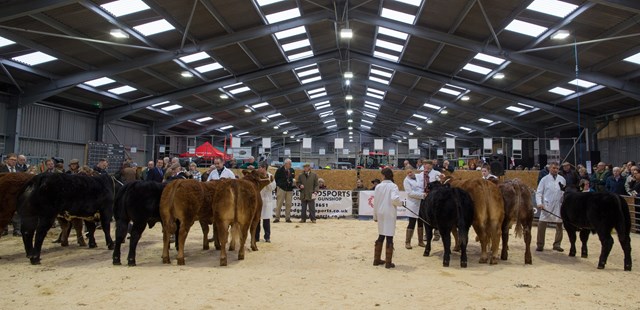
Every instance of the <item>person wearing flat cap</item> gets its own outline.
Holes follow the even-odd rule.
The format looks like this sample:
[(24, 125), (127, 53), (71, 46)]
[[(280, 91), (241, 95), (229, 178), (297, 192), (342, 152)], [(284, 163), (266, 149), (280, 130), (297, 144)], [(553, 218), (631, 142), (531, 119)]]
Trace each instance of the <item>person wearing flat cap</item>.
[(316, 223), (315, 200), (319, 187), (318, 175), (311, 171), (310, 163), (305, 163), (303, 166), (304, 172), (298, 177), (297, 184), (300, 191), (301, 209), (301, 218), (300, 222), (302, 223), (306, 222), (307, 214), (307, 207), (309, 207), (309, 217), (312, 223)]
[(370, 190), (375, 190), (376, 186), (382, 182), (380, 180), (376, 178), (377, 179), (372, 180), (371, 182), (373, 185)]
[(80, 170), (79, 160), (77, 159), (71, 159), (68, 166), (69, 170), (65, 172), (68, 174), (77, 174)]
[(558, 174), (564, 177), (568, 188), (578, 189), (578, 187), (580, 179), (579, 175), (576, 170), (572, 168), (571, 164), (568, 162), (564, 162)]

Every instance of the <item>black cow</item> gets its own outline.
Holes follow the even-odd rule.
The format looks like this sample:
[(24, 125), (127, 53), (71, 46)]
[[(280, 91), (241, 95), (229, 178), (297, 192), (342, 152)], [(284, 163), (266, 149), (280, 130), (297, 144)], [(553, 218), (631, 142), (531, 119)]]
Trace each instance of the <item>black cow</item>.
[(631, 223), (628, 205), (624, 199), (617, 194), (602, 192), (565, 192), (560, 214), (571, 243), (569, 256), (576, 256), (576, 231), (580, 230), (580, 239), (582, 243), (581, 256), (585, 259), (588, 255), (587, 243), (590, 233), (597, 233), (601, 243), (601, 252), (597, 269), (604, 269), (614, 242), (610, 232), (615, 228), (624, 253), (624, 271), (631, 271), (632, 267), (630, 236)]
[(42, 245), (48, 231), (51, 227), (56, 216), (60, 215), (70, 218), (84, 218), (88, 231), (89, 247), (93, 248), (97, 246), (94, 236), (96, 226), (93, 219), (99, 218), (105, 235), (106, 245), (113, 250), (113, 241), (110, 234), (110, 222), (113, 212), (113, 202), (117, 184), (110, 176), (104, 175), (96, 176), (72, 175), (57, 173), (45, 173), (33, 177), (26, 185), (21, 198), (21, 204), (18, 210), (22, 223), (21, 228), (26, 255), (30, 258), (31, 264), (40, 264), (40, 257)]
[(474, 205), (472, 200), (467, 192), (459, 188), (452, 188), (447, 184), (442, 185), (439, 181), (428, 183), (430, 191), (426, 199), (422, 199), (420, 212), (423, 220), (426, 222), (427, 242), (425, 247), (424, 256), (429, 256), (431, 249), (432, 229), (437, 228), (440, 232), (444, 246), (443, 267), (449, 267), (451, 248), (451, 232), (457, 231), (457, 238), (460, 243), (461, 254), (460, 263), (460, 267), (467, 268), (467, 254), (466, 249), (468, 242), (468, 235), (469, 229), (472, 224), (474, 215)]
[(116, 221), (116, 227), (115, 248), (113, 254), (113, 265), (121, 265), (121, 244), (124, 243), (127, 233), (129, 223), (132, 222), (130, 235), (131, 235), (128, 258), (128, 266), (136, 266), (135, 258), (137, 245), (147, 224), (151, 230), (157, 222), (161, 222), (159, 208), (162, 191), (166, 183), (160, 183), (153, 181), (135, 181), (126, 184), (118, 191), (115, 202), (114, 209), (114, 217)]

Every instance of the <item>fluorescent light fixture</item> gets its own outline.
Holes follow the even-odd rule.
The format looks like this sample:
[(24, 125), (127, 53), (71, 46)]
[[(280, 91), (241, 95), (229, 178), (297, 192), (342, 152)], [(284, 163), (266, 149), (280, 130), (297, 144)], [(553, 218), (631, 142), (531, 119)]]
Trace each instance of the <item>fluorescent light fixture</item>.
[(456, 96), (460, 95), (462, 93), (459, 91), (454, 90), (447, 88), (443, 87), (438, 91), (440, 92)]
[(499, 72), (493, 75), (493, 79), (502, 79), (506, 76), (504, 75), (506, 74)]
[(2, 37), (0, 37), (0, 47), (2, 47), (10, 45), (15, 44), (15, 42)]
[(363, 115), (374, 119), (376, 118), (376, 114), (370, 113), (372, 112), (363, 111), (362, 113)]
[(460, 100), (465, 101), (469, 101), (470, 99), (470, 97), (465, 95), (466, 96), (462, 96), (460, 99)]
[(386, 41), (380, 39), (376, 39), (375, 44), (375, 46), (391, 50), (397, 52), (402, 52), (402, 51), (404, 48), (404, 46), (402, 45)]
[(398, 139), (398, 143), (401, 143), (402, 141), (402, 139)]
[(335, 128), (338, 126), (335, 124), (332, 125), (328, 126), (327, 125), (327, 129), (330, 129)]
[(548, 91), (554, 93), (564, 96), (566, 96), (575, 93), (575, 91), (560, 87), (556, 87)]
[(194, 69), (200, 73), (204, 73), (209, 72), (215, 70), (221, 69), (223, 67), (218, 63), (213, 63), (209, 64), (197, 67)]
[(525, 104), (518, 102), (517, 104), (521, 106), (525, 106), (524, 107), (532, 109), (533, 107), (533, 106)]
[(433, 122), (433, 120), (429, 120), (431, 119), (427, 120), (427, 124), (432, 124)]
[(349, 71), (346, 71), (344, 74), (344, 78), (347, 79), (352, 79), (354, 75), (353, 76), (353, 72)]
[(12, 60), (31, 66), (34, 66), (43, 63), (55, 60), (57, 60), (57, 58), (44, 53), (37, 51), (39, 52), (35, 52), (15, 57), (12, 58)]
[(369, 92), (367, 92), (366, 95), (368, 96), (382, 100), (383, 100), (384, 96)]
[(273, 113), (275, 114), (268, 115), (267, 118), (273, 118), (283, 115), (280, 113)]
[(466, 127), (462, 126), (458, 127), (463, 130), (470, 131), (473, 129)]
[(353, 142), (353, 139), (349, 139), (349, 142)]
[(494, 121), (489, 119), (483, 118), (478, 119), (479, 121), (490, 124), (494, 122)]
[(300, 77), (311, 76), (309, 75), (319, 74), (319, 71), (317, 67), (310, 70), (302, 71), (300, 72), (296, 72), (297, 76)]
[(485, 75), (491, 72), (492, 70), (487, 68), (469, 63), (463, 67), (463, 70), (471, 71), (477, 73)]
[[(349, 133), (349, 135), (353, 135), (353, 132), (351, 131)], [(353, 130), (352, 129), (352, 126), (351, 129), (348, 130)]]
[(301, 16), (300, 11), (297, 7), (292, 9), (291, 9), (274, 13), (272, 14), (266, 15), (265, 18), (266, 18), (268, 23), (271, 24), (299, 17)]
[(212, 117), (205, 117), (198, 119), (195, 121), (199, 122), (203, 122), (207, 121), (212, 120)]
[(307, 79), (301, 80), (302, 85), (303, 84), (306, 84), (321, 80), (323, 78), (320, 76), (314, 76), (316, 77), (312, 77)]
[(118, 17), (149, 9), (150, 9), (143, 1), (139, 0), (120, 0), (112, 2), (101, 5), (102, 8), (107, 11), (114, 16)]
[(99, 78), (85, 82), (83, 83), (93, 87), (97, 87), (115, 82), (114, 80), (106, 77), (101, 77), (103, 78)]
[(510, 106), (506, 108), (508, 110), (519, 113), (525, 111), (525, 109), (518, 107), (512, 106)]
[(289, 43), (282, 45), (282, 48), (285, 52), (301, 48), (310, 46), (310, 42), (309, 39), (305, 39), (301, 40)]
[(474, 57), (474, 59), (477, 59), (482, 61), (487, 62), (498, 65), (500, 65), (506, 61), (504, 59), (492, 56), (482, 53), (477, 53)]
[(152, 104), (152, 107), (155, 107), (169, 103), (171, 101), (163, 101), (158, 103)]
[(238, 134), (236, 134), (236, 136), (240, 136), (245, 135), (249, 133), (250, 132), (246, 131)]
[(377, 110), (381, 105), (380, 104), (368, 101), (365, 101), (365, 106), (368, 105), (374, 106)]
[(379, 58), (387, 60), (394, 62), (398, 62), (399, 58), (399, 56), (392, 55), (390, 54), (377, 51), (374, 51), (373, 57)]
[[(442, 107), (428, 103), (425, 103), (424, 106), (435, 110), (438, 110)], [(415, 117), (418, 114), (414, 114)]]
[(333, 111), (326, 111), (319, 114), (320, 119), (321, 118), (327, 117), (328, 116), (333, 115)]
[(226, 126), (221, 127), (218, 129), (222, 130), (226, 130), (235, 127), (232, 125), (228, 125)]
[(181, 74), (181, 76), (185, 78), (189, 78), (193, 77), (193, 74), (191, 72), (187, 71), (182, 71)]
[(447, 110), (443, 110), (439, 112), (444, 115), (449, 113), (448, 112)]
[(349, 109), (346, 111), (347, 115), (351, 115), (353, 112), (353, 110), (351, 109)]
[(352, 29), (348, 28), (344, 28), (340, 30), (340, 37), (343, 39), (349, 39), (353, 38), (353, 33)]
[(347, 94), (345, 97), (345, 100), (353, 100), (353, 96), (351, 94)]
[(420, 131), (421, 129), (422, 131), (422, 127), (418, 127), (420, 126), (416, 127), (416, 130)]
[(515, 19), (504, 29), (506, 30), (516, 32), (525, 35), (533, 37), (537, 37), (547, 30), (547, 28), (534, 24)]
[(418, 7), (420, 7), (422, 4), (423, 0), (397, 0), (395, 1), (404, 3)]
[(280, 123), (277, 125), (282, 126), (287, 124), (291, 124), (290, 123), (289, 121), (285, 121)]
[(182, 106), (177, 104), (175, 104), (173, 105), (161, 108), (163, 110), (169, 112), (167, 111), (171, 111), (182, 108)]
[(385, 8), (383, 8), (380, 15), (381, 17), (391, 19), (396, 21), (405, 23), (409, 24), (413, 24), (415, 21), (415, 15), (413, 15), (393, 10)]
[(264, 118), (260, 120), (262, 121), (260, 122), (266, 123), (268, 120)]
[(348, 119), (347, 121), (348, 123), (352, 123), (354, 121), (352, 119)]
[(306, 33), (306, 30), (304, 26), (300, 26), (298, 27), (282, 31), (275, 33), (276, 39), (281, 40), (290, 37)]
[(418, 118), (426, 120), (428, 118), (425, 116), (417, 114), (413, 114), (412, 116)]
[(324, 86), (319, 88), (313, 89), (312, 90), (308, 90), (307, 92), (309, 95), (321, 92), (324, 92), (325, 90)]
[(385, 91), (384, 91), (370, 87), (367, 87), (367, 92), (371, 92), (377, 94), (384, 95), (385, 93)]
[(110, 35), (116, 38), (122, 39), (126, 39), (129, 38), (129, 34), (124, 31), (121, 29), (114, 29), (110, 30)]
[(368, 80), (379, 83), (386, 85), (387, 85), (391, 82), (388, 80), (382, 79), (372, 75), (370, 75)]
[(452, 137), (456, 137), (456, 135), (446, 132), (445, 131), (445, 135), (452, 136)]
[(551, 39), (556, 40), (561, 40), (565, 39), (570, 36), (570, 32), (567, 30), (559, 30), (551, 36)]
[(201, 52), (197, 53), (185, 56), (179, 58), (180, 60), (186, 63), (189, 63), (204, 59), (209, 58), (210, 58), (210, 55), (205, 52)]
[(227, 90), (232, 94), (237, 94), (245, 92), (250, 91), (250, 88), (246, 86), (242, 86), (244, 87), (234, 88), (236, 89)]
[(137, 90), (137, 89), (127, 85), (126, 85), (119, 87), (110, 89), (107, 91), (116, 94), (122, 94)]
[(590, 88), (597, 85), (598, 84), (587, 81), (579, 79), (575, 79), (567, 83), (574, 85), (585, 88)]
[(295, 135), (291, 135), (290, 138), (293, 139), (295, 138)]
[(640, 65), (640, 53), (637, 53), (637, 54), (630, 56), (624, 59), (624, 61), (635, 63)]
[(251, 107), (255, 109), (263, 107), (268, 105), (268, 102), (264, 102), (256, 104), (255, 104), (251, 106)]
[(366, 108), (372, 109), (377, 111), (379, 110), (379, 106), (376, 106), (368, 104), (365, 103), (364, 106)]
[(287, 58), (288, 56), (289, 61), (292, 61), (305, 58), (312, 57), (314, 56), (313, 51), (309, 50), (304, 52), (292, 55), (288, 55)]
[(279, 126), (277, 125), (276, 125), (272, 127), (274, 128), (273, 129), (277, 130), (278, 128), (279, 130)]
[(527, 9), (558, 17), (563, 18), (565, 17), (575, 10), (578, 6), (566, 2), (555, 0), (534, 0), (527, 8)]
[(402, 40), (407, 40), (408, 36), (408, 34), (403, 32), (398, 31), (383, 27), (378, 27), (378, 34), (381, 34), (392, 37)]
[(245, 108), (244, 111), (246, 113), (250, 113), (253, 111), (251, 109), (247, 108)]
[(345, 81), (345, 85), (349, 86), (350, 84), (351, 86), (351, 81), (352, 80), (348, 79)]
[(284, 0), (256, 0), (257, 4), (262, 7), (262, 6), (266, 6), (271, 4), (283, 1)]
[(220, 98), (223, 99), (227, 99), (230, 97), (228, 95), (223, 93), (223, 94), (220, 95)]
[(159, 20), (143, 24), (133, 27), (137, 31), (144, 35), (144, 36), (148, 36), (156, 34), (175, 29), (171, 24), (164, 19)]

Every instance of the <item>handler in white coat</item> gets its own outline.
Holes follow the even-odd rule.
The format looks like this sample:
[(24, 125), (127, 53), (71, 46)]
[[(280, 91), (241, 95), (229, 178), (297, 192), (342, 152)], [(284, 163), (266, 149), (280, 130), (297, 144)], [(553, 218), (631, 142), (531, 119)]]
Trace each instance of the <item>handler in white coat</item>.
[[(408, 170), (405, 178), (403, 182), (404, 189), (407, 194), (406, 207), (410, 212), (407, 214), (409, 221), (406, 232), (405, 249), (412, 249), (411, 242), (413, 234), (419, 215), (421, 200), (425, 198), (424, 188), (419, 183), (413, 170)], [(419, 224), (418, 227), (418, 238), (419, 246), (424, 247), (425, 245), (422, 237), (424, 234), (424, 230), (423, 225)]]
[[(388, 168), (384, 168), (381, 172), (384, 178), (382, 182), (376, 186), (374, 194), (374, 207), (373, 218), (377, 223), (379, 236), (375, 243), (374, 260), (373, 265), (377, 266), (384, 263), (386, 268), (392, 268), (396, 266), (392, 263), (393, 247), (393, 237), (395, 233), (397, 214), (397, 207), (402, 205), (400, 198), (398, 186), (393, 181), (393, 174), (392, 170)], [(380, 259), (382, 250), (382, 244), (386, 237), (386, 255), (384, 261)]]
[[(276, 188), (274, 176), (267, 171), (268, 167), (268, 163), (264, 161), (259, 164), (258, 172), (261, 177), (267, 176), (271, 181), (270, 183), (261, 190), (262, 206), (261, 217), (262, 225), (264, 229), (264, 236), (265, 242), (270, 242), (270, 222), (273, 216), (274, 203), (273, 202), (273, 192)], [(259, 223), (256, 230), (255, 236), (255, 240), (260, 240), (260, 223)]]
[(566, 187), (566, 181), (559, 173), (559, 167), (557, 163), (551, 163), (549, 166), (549, 174), (542, 178), (538, 185), (536, 193), (536, 205), (542, 210), (539, 217), (537, 239), (537, 244), (536, 251), (543, 251), (545, 240), (545, 234), (548, 223), (554, 224), (556, 228), (555, 240), (553, 244), (553, 250), (561, 252), (565, 251), (561, 247), (561, 242), (563, 238), (563, 233), (562, 220), (560, 217), (560, 212), (563, 194), (564, 193), (561, 189), (559, 183)]

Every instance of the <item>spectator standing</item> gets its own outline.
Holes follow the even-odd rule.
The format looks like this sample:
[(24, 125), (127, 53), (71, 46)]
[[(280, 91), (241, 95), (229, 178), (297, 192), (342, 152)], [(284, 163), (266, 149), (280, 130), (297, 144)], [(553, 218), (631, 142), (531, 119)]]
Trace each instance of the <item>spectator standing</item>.
[(65, 172), (68, 174), (78, 174), (80, 170), (79, 160), (77, 159), (71, 159), (68, 166), (69, 170)]
[(194, 179), (201, 181), (201, 174), (197, 168), (197, 164), (193, 162), (189, 164), (189, 173), (192, 177)]
[(625, 186), (625, 178), (621, 176), (621, 167), (614, 167), (612, 170), (612, 175), (606, 179), (605, 185), (605, 189), (607, 192), (614, 193), (620, 195), (626, 195)]
[(107, 169), (108, 167), (108, 162), (106, 159), (102, 158), (98, 160), (98, 162), (93, 169), (96, 172), (103, 175), (108, 175)]
[(539, 171), (538, 179), (538, 183), (540, 183), (541, 179), (547, 175), (549, 174), (549, 164), (547, 164), (543, 169)]
[(258, 164), (253, 156), (250, 156), (246, 162), (239, 168), (244, 169), (248, 169), (249, 166), (253, 166), (255, 170), (256, 169), (258, 168)]
[(578, 190), (581, 192), (594, 192), (592, 188), (590, 186), (590, 181), (587, 179), (582, 179), (579, 181)]
[(0, 166), (0, 172), (6, 172), (13, 173), (18, 172), (16, 167), (17, 161), (17, 156), (15, 153), (12, 153), (8, 154), (6, 159), (5, 161), (5, 165)]
[(635, 193), (631, 193), (633, 192), (633, 188), (635, 181), (635, 173), (639, 170), (638, 166), (632, 166), (629, 170), (629, 175), (626, 179), (625, 184), (625, 190), (629, 196), (635, 196)]
[[(5, 163), (1, 168), (0, 166), (0, 172), (15, 173), (19, 172), (16, 167), (18, 160), (18, 156), (14, 153), (8, 153)], [(13, 232), (13, 236), (17, 237), (21, 237), (20, 228), (20, 218), (17, 212), (14, 212), (12, 219)], [(3, 235), (8, 235), (8, 225), (5, 227), (3, 227)]]
[(147, 164), (147, 166), (142, 170), (141, 175), (141, 179), (143, 180), (147, 180), (147, 177), (150, 171), (156, 168), (153, 161), (149, 161)]
[(224, 160), (220, 157), (216, 157), (214, 160), (214, 165), (211, 166), (209, 170), (209, 175), (207, 181), (223, 179), (224, 178), (234, 179), (236, 178), (234, 173), (229, 169), (227, 169), (224, 165)]
[(164, 179), (164, 175), (165, 173), (163, 169), (164, 164), (164, 160), (162, 159), (158, 159), (156, 165), (153, 169), (149, 169), (147, 175), (146, 180), (149, 181), (154, 181), (160, 183), (162, 183)]
[[(383, 181), (376, 187), (374, 195), (374, 208), (373, 217), (378, 227), (378, 238), (375, 243), (374, 252), (374, 257), (373, 266), (385, 264), (385, 268), (394, 268), (395, 266), (392, 261), (393, 251), (393, 239), (396, 229), (397, 211), (397, 207), (402, 205), (400, 198), (398, 186), (393, 181), (393, 174), (392, 170), (388, 168), (384, 168), (381, 172), (383, 176)], [(386, 238), (385, 261), (381, 260), (382, 246)]]
[(492, 174), (491, 175), (491, 170), (489, 165), (487, 164), (485, 164), (481, 169), (482, 178), (489, 181), (498, 180), (498, 177)]
[(611, 176), (611, 172), (606, 169), (606, 164), (603, 162), (599, 162), (596, 167), (596, 169), (591, 176), (590, 181), (592, 188), (597, 192), (606, 192), (605, 186), (607, 178)]
[(319, 187), (319, 180), (318, 175), (311, 171), (310, 164), (306, 162), (303, 166), (304, 172), (297, 178), (297, 185), (300, 190), (301, 212), (301, 218), (300, 222), (302, 223), (306, 222), (307, 214), (307, 206), (309, 209), (309, 217), (312, 223), (316, 223), (315, 208), (315, 201)]
[(579, 173), (574, 170), (573, 170), (570, 163), (569, 162), (565, 162), (562, 164), (562, 168), (559, 172), (560, 175), (563, 176), (566, 182), (567, 186), (567, 188), (577, 189), (580, 178), (578, 174)]
[(562, 221), (560, 217), (560, 211), (563, 194), (564, 193), (561, 189), (559, 183), (566, 187), (566, 182), (564, 178), (558, 174), (559, 168), (557, 163), (553, 163), (549, 165), (549, 174), (542, 178), (538, 185), (536, 193), (536, 202), (539, 208), (545, 212), (541, 212), (538, 223), (537, 244), (536, 251), (543, 251), (545, 240), (545, 236), (546, 228), (549, 223), (555, 224), (556, 230), (555, 239), (553, 245), (553, 250), (561, 252), (565, 251), (561, 247), (561, 242), (563, 238)]
[(372, 180), (371, 182), (373, 185), (370, 190), (375, 190), (376, 186), (382, 182), (380, 180), (376, 178), (377, 179)]
[[(274, 207), (272, 195), (276, 187), (275, 179), (273, 175), (267, 171), (269, 165), (268, 165), (267, 161), (264, 161), (259, 164), (258, 172), (261, 177), (267, 177), (271, 182), (266, 186), (260, 192), (263, 203), (262, 205), (261, 218), (262, 225), (264, 229), (264, 236), (265, 242), (270, 242), (270, 233), (271, 235), (270, 224), (271, 219), (273, 216), (273, 209)], [(260, 223), (259, 223), (256, 230), (255, 240), (258, 242), (260, 234)]]
[(16, 170), (19, 172), (27, 172), (30, 166), (27, 163), (27, 159), (25, 155), (20, 154), (17, 158)]
[(587, 172), (587, 169), (584, 167), (580, 165), (578, 167), (578, 175), (580, 180), (585, 179), (590, 180), (590, 178)]
[(276, 215), (273, 222), (276, 223), (280, 222), (281, 208), (284, 201), (285, 206), (285, 218), (286, 222), (291, 223), (290, 214), (292, 202), (292, 197), (294, 185), (295, 171), (291, 166), (291, 159), (287, 158), (284, 162), (283, 166), (278, 169), (275, 174), (275, 179), (277, 187), (276, 190)]
[(54, 173), (56, 172), (55, 167), (54, 161), (51, 159), (47, 159), (45, 162), (45, 170), (42, 172), (49, 173)]

